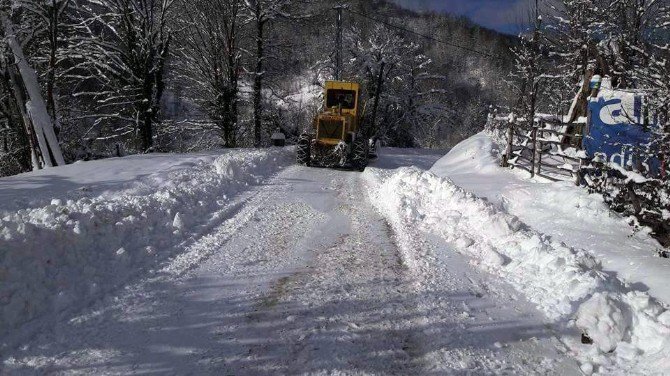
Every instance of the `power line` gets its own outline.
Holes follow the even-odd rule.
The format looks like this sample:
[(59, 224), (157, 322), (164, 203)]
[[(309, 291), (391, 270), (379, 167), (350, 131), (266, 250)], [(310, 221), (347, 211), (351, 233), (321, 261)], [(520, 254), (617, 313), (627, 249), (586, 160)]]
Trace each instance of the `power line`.
[(396, 25), (390, 23), (386, 21), (381, 20), (374, 18), (362, 13), (352, 10), (348, 8), (343, 8), (351, 13), (378, 23), (380, 23), (390, 28), (396, 29), (439, 43), (453, 47), (455, 47), (484, 56), (495, 59), (501, 59), (500, 57), (492, 55), (488, 53), (467, 47), (451, 42), (445, 41), (428, 35), (422, 34), (412, 30)]

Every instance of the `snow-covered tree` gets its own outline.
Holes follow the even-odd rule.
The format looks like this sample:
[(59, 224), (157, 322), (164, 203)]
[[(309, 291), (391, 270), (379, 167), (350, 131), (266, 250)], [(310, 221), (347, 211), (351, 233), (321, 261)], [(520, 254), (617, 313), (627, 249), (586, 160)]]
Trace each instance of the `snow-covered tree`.
[[(598, 61), (597, 45), (604, 24), (599, 14), (599, 0), (563, 0), (555, 4), (550, 5), (553, 16), (547, 26), (550, 55), (550, 59), (555, 62), (551, 67), (547, 84), (551, 86), (556, 113), (561, 114), (568, 113), (571, 122), (586, 115), (586, 102), (590, 92), (588, 86), (591, 78), (595, 72)], [(575, 91), (579, 92), (575, 98)]]
[[(28, 70), (20, 69), (2, 24), (0, 47), (0, 176), (58, 163), (42, 129), (52, 129), (57, 143), (63, 148), (64, 160), (99, 158), (130, 152), (199, 150), (216, 146), (260, 145), (274, 129), (301, 129), (310, 123), (319, 105), (317, 86), (329, 77), (329, 67), (317, 68), (333, 55), (336, 33), (334, 3), (320, 0), (194, 0), (0, 0), (0, 10), (8, 17)], [(380, 97), (378, 122), (387, 136), (399, 144), (443, 145), (454, 140), (451, 135), (471, 134), (477, 121), (479, 104), (505, 96), (495, 84), (505, 64), (489, 63), (484, 55), (478, 56), (395, 29), (391, 24), (465, 45), (477, 46), (492, 55), (506, 54), (509, 39), (465, 21), (439, 15), (424, 16), (405, 11), (386, 1), (347, 0), (343, 23), (345, 28), (354, 26), (361, 30), (361, 57), (374, 50), (370, 42), (375, 28), (380, 43), (385, 35), (399, 43), (380, 59), (345, 79), (360, 80), (370, 98)], [(25, 72), (34, 71), (37, 90), (27, 91)], [(377, 95), (377, 79), (382, 72), (381, 95)], [(44, 107), (29, 95), (40, 93)], [(345, 41), (345, 58), (354, 47)], [(51, 127), (40, 127), (45, 118)], [(305, 98), (310, 102), (292, 106)]]
[(658, 16), (649, 27), (653, 30), (648, 39), (649, 53), (649, 65), (637, 67), (636, 74), (641, 80), (645, 88), (649, 90), (649, 111), (651, 116), (655, 115), (658, 125), (656, 138), (660, 148), (661, 158), (664, 162), (663, 179), (670, 179), (670, 137), (670, 2), (659, 3)]
[[(446, 111), (437, 98), (445, 92), (436, 84), (445, 78), (430, 72), (432, 61), (423, 53), (420, 44), (406, 40), (382, 26), (377, 26), (366, 36), (359, 30), (353, 30), (347, 37), (351, 58), (348, 64), (348, 69), (352, 75), (364, 84), (369, 99), (366, 108), (366, 126), (371, 128), (367, 130), (370, 135), (378, 135), (394, 146), (413, 146), (419, 143), (431, 143), (436, 137), (434, 130), (438, 128), (446, 116)], [(372, 124), (371, 118), (377, 96), (379, 96), (379, 105), (376, 124)]]
[(136, 134), (136, 149), (141, 152), (151, 151), (153, 143), (154, 128), (160, 120), (159, 114), (161, 98), (165, 87), (164, 79), (166, 62), (168, 58), (172, 36), (172, 28), (169, 17), (176, 0), (109, 0), (105, 1), (89, 0), (82, 15), (80, 26), (86, 38), (82, 38), (80, 45), (84, 61), (80, 66), (88, 71), (81, 78), (91, 90), (86, 93), (94, 101), (96, 125), (105, 124), (110, 126), (109, 130), (97, 132), (106, 139), (118, 139), (128, 135)]
[(520, 44), (512, 49), (514, 56), (514, 68), (511, 74), (511, 79), (509, 83), (517, 97), (515, 108), (519, 115), (526, 119), (528, 129), (532, 127), (537, 113), (543, 82), (547, 80), (546, 71), (546, 58), (543, 44), (544, 38), (544, 32), (542, 28), (543, 19), (540, 13), (539, 0), (534, 0), (532, 24), (532, 29), (529, 33), (520, 35)]
[(667, 5), (667, 0), (594, 0), (598, 18), (602, 20), (602, 24), (597, 31), (600, 37), (598, 46), (599, 62), (599, 68), (603, 73), (612, 77), (613, 85), (617, 88), (638, 88), (641, 84), (636, 72), (638, 67), (647, 65), (649, 61), (648, 46), (650, 34), (657, 25), (656, 20), (663, 16), (662, 8)]
[(48, 110), (57, 133), (60, 131), (60, 118), (58, 113), (59, 85), (62, 81), (63, 66), (76, 52), (70, 48), (75, 41), (73, 17), (77, 11), (78, 3), (72, 0), (49, 0), (45, 1), (31, 0), (14, 0), (14, 7), (21, 9), (23, 15), (21, 25), (30, 29), (31, 36), (30, 47), (35, 66), (40, 74), (40, 79), (44, 84)]
[(221, 145), (228, 147), (236, 147), (239, 122), (240, 76), (242, 68), (242, 42), (241, 37), (243, 20), (241, 13), (243, 4), (241, 0), (196, 0), (180, 4), (178, 23), (180, 32), (176, 35), (178, 61), (176, 65), (179, 78), (187, 84), (187, 95), (191, 101), (198, 104), (207, 114), (210, 120), (215, 124), (221, 139)]
[(254, 32), (255, 46), (253, 76), (253, 132), (254, 146), (261, 147), (263, 126), (263, 92), (264, 88), (265, 64), (267, 58), (266, 47), (266, 43), (269, 31), (268, 26), (273, 21), (281, 17), (285, 18), (289, 17), (288, 8), (295, 0), (244, 0), (245, 7), (248, 21), (253, 25)]

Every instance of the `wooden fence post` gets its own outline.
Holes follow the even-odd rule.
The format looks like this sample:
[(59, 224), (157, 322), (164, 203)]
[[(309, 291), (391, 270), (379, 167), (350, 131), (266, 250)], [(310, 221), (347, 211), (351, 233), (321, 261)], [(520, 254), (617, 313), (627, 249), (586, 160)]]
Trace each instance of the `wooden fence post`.
[(509, 160), (511, 159), (513, 150), (514, 123), (514, 117), (510, 116), (509, 124), (508, 129), (508, 133), (507, 148), (504, 156), (503, 159), (502, 167), (509, 167)]
[(535, 156), (537, 160), (537, 174), (539, 175), (541, 174), (542, 160), (542, 156), (543, 144), (542, 140), (544, 137), (544, 132), (542, 131), (546, 126), (544, 122), (540, 122), (540, 128), (538, 131), (536, 128), (536, 136), (539, 131), (539, 139), (535, 145), (534, 144), (535, 150)]
[(533, 126), (531, 134), (532, 134), (532, 138), (531, 142), (533, 147), (532, 152), (530, 169), (531, 177), (532, 179), (535, 175), (536, 158), (537, 150), (537, 139), (538, 127), (537, 127), (535, 122), (533, 122)]
[(583, 173), (584, 169), (588, 164), (588, 159), (580, 156), (580, 160), (578, 170), (576, 174), (575, 173), (576, 178), (575, 185), (580, 186), (582, 182), (584, 176)]

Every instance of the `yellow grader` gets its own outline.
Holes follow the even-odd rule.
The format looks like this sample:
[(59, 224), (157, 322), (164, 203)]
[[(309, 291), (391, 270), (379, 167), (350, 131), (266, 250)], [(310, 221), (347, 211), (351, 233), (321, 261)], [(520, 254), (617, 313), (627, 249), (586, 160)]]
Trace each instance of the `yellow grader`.
[[(323, 111), (315, 117), (312, 128), (300, 136), (297, 147), (297, 162), (302, 165), (319, 167), (338, 168), (348, 168), (361, 171), (367, 168), (371, 145), (364, 135), (361, 128), (360, 99), (360, 87), (358, 83), (338, 81), (328, 81), (325, 83), (324, 104)], [(379, 143), (374, 143), (373, 150), (377, 148)]]

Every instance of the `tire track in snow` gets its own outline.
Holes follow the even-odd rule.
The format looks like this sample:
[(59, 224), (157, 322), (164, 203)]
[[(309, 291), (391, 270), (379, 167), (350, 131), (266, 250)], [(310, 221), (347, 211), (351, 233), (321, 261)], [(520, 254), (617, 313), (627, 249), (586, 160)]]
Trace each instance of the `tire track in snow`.
[[(575, 361), (566, 355), (566, 349), (552, 329), (544, 322), (544, 318), (531, 303), (520, 297), (511, 286), (482, 273), (471, 265), (468, 257), (456, 251), (456, 247), (416, 228), (400, 226), (392, 222), (390, 226), (400, 249), (400, 253), (412, 276), (417, 296), (421, 296), (417, 309), (424, 312), (421, 319), (417, 321), (417, 327), (429, 329), (415, 331), (415, 340), (428, 350), (422, 353), (422, 361), (425, 367), (424, 371), (432, 373), (523, 374), (580, 374)], [(373, 174), (386, 175), (384, 171), (374, 170)], [(369, 189), (375, 190), (375, 186), (368, 179)], [(450, 211), (447, 206), (442, 211)]]
[[(339, 374), (463, 374), (550, 373), (553, 363), (542, 364), (543, 355), (526, 335), (528, 356), (512, 356), (508, 348), (497, 349), (492, 341), (520, 327), (518, 322), (526, 318), (503, 308), (508, 302), (484, 292), (480, 298), (471, 293), (489, 285), (483, 277), (468, 271), (469, 265), (460, 261), (439, 259), (441, 245), (416, 235), (403, 243), (369, 202), (359, 173), (306, 168), (295, 166), (284, 171), (269, 185), (259, 188), (245, 200), (233, 217), (191, 246), (189, 255), (175, 261), (160, 280), (155, 278), (133, 286), (112, 300), (71, 322), (63, 324), (56, 338), (34, 343), (16, 358), (17, 369), (29, 375), (33, 371), (56, 374), (195, 374), (200, 375)], [(416, 254), (401, 247), (406, 245), (421, 247)], [(489, 324), (486, 316), (505, 315)], [(467, 304), (470, 316), (462, 315)]]

